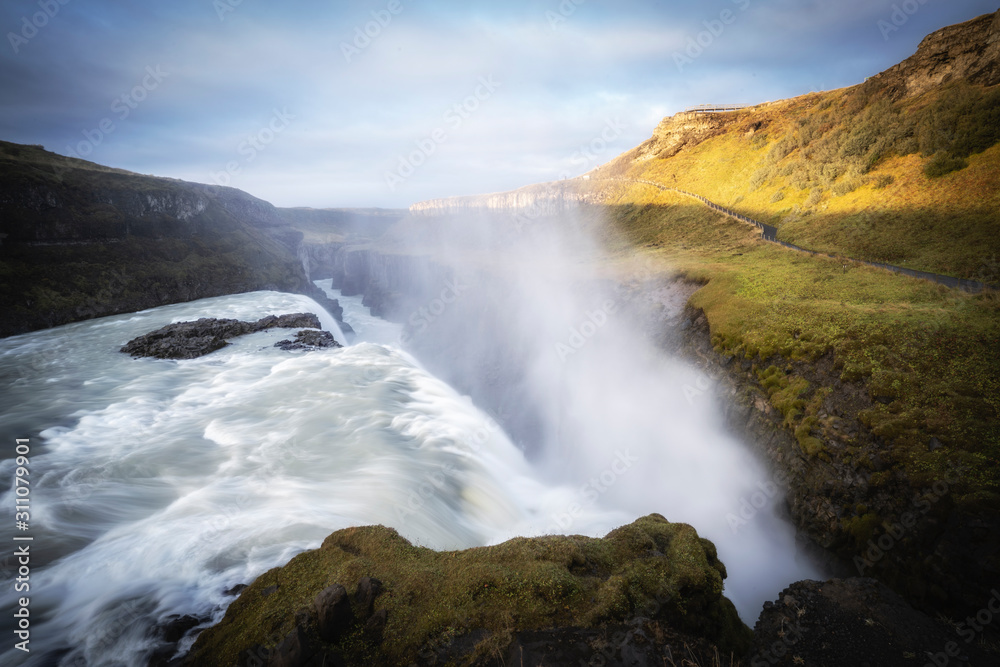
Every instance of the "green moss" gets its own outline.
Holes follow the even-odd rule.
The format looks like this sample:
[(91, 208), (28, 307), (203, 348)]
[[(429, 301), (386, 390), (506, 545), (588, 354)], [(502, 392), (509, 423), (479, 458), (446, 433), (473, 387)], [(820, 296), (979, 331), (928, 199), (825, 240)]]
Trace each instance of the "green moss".
[(889, 482), (892, 478), (892, 474), (891, 471), (882, 471), (880, 472), (876, 472), (871, 475), (869, 481), (869, 486), (877, 488), (883, 486)]
[(842, 525), (845, 531), (853, 537), (856, 547), (863, 547), (873, 536), (875, 531), (881, 523), (881, 519), (877, 514), (869, 512), (861, 516), (857, 516), (842, 520)]
[(771, 393), (771, 402), (784, 416), (786, 425), (793, 425), (806, 406), (806, 401), (801, 397), (809, 388), (809, 382), (804, 378), (793, 376), (787, 376), (779, 388)]
[(811, 416), (803, 419), (794, 432), (796, 438), (801, 448), (808, 456), (813, 457), (823, 451), (824, 447), (822, 442), (809, 434), (819, 422), (818, 418)]
[(239, 651), (255, 644), (273, 646), (292, 629), (297, 611), (310, 608), (316, 593), (335, 582), (349, 586), (365, 575), (381, 579), (387, 591), (377, 601), (389, 611), (384, 643), (378, 646), (366, 644), (359, 634), (348, 636), (335, 647), (357, 664), (410, 664), (420, 649), (477, 629), (489, 633), (476, 650), (487, 655), (501, 650), (513, 631), (559, 626), (593, 627), (603, 623), (627, 621), (652, 600), (659, 600), (657, 617), (677, 629), (704, 637), (725, 651), (746, 649), (750, 635), (721, 591), (726, 571), (712, 545), (688, 525), (670, 523), (658, 515), (650, 515), (597, 539), (574, 536), (518, 538), (499, 545), (454, 552), (438, 552), (414, 546), (390, 529), (382, 527), (351, 528), (331, 534), (319, 549), (300, 554), (285, 566), (262, 575), (230, 606), (223, 621), (200, 636), (192, 652), (203, 664), (233, 664)]

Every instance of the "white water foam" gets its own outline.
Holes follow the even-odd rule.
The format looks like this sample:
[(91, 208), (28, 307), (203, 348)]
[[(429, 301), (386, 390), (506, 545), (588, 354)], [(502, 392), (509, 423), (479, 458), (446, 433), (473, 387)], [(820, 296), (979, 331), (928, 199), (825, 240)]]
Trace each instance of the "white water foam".
[[(385, 524), (421, 545), (446, 550), (486, 544), (523, 532), (575, 501), (573, 488), (544, 484), (495, 422), (397, 348), (363, 341), (344, 349), (289, 353), (271, 347), (290, 331), (274, 330), (234, 339), (231, 345), (203, 358), (178, 362), (128, 358), (117, 349), (131, 338), (168, 323), (206, 316), (251, 320), (270, 314), (319, 310), (308, 297), (260, 292), (211, 299), (71, 325), (0, 341), (0, 375), (5, 381), (0, 432), (32, 438), (31, 479), (32, 572), (30, 581), (32, 654), (10, 649), (0, 659), (4, 665), (93, 665), (140, 664), (156, 644), (149, 630), (172, 614), (211, 614), (216, 621), (232, 598), (223, 592), (319, 544), (331, 531), (354, 525)], [(581, 519), (588, 532), (599, 534), (635, 518), (592, 506)], [(3, 616), (9, 619), (17, 601), (12, 586), (5, 586), (0, 601)], [(13, 459), (0, 462), (0, 480), (12, 479)], [(14, 507), (13, 490), (6, 491), (0, 503)]]

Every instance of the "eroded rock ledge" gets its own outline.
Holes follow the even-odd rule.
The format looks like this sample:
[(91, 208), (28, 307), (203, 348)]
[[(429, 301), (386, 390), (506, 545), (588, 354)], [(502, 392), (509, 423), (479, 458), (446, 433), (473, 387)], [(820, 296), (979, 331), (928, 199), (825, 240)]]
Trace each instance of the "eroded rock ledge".
[[(278, 316), (271, 315), (254, 322), (247, 322), (231, 319), (202, 318), (196, 321), (171, 324), (129, 341), (120, 351), (135, 357), (151, 357), (163, 359), (193, 359), (210, 353), (228, 345), (228, 339), (273, 328), (302, 328), (320, 330), (321, 325), (317, 316), (311, 313), (296, 313)], [(280, 341), (276, 346), (282, 349), (305, 349), (340, 346), (328, 332), (314, 331), (310, 332), (299, 332), (295, 341)]]
[(344, 529), (331, 534), (319, 549), (304, 552), (284, 566), (264, 573), (229, 607), (221, 623), (202, 632), (185, 661), (186, 665), (338, 665), (543, 664), (661, 664), (665, 654), (687, 657), (686, 649), (707, 665), (715, 646), (725, 655), (746, 653), (752, 636), (721, 589), (726, 572), (711, 542), (698, 536), (693, 527), (653, 514), (617, 529), (601, 539), (573, 536), (520, 537), (495, 546), (443, 553), (413, 545), (391, 529), (380, 526)]
[[(369, 665), (447, 665), (646, 666), (670, 664), (831, 667), (942, 664), (997, 665), (996, 645), (982, 633), (1000, 610), (1000, 591), (994, 590), (977, 619), (952, 623), (919, 612), (883, 584), (867, 578), (795, 582), (766, 604), (751, 633), (721, 590), (726, 571), (710, 541), (699, 537), (694, 528), (652, 513), (599, 539), (576, 536), (517, 538), (496, 546), (441, 553), (413, 545), (390, 528), (375, 526), (344, 529), (329, 535), (319, 549), (304, 552), (282, 567), (268, 571), (251, 584), (226, 591), (238, 595), (219, 624), (204, 630), (186, 656), (169, 659), (178, 646), (178, 633), (162, 632), (150, 666), (237, 665), (241, 667), (305, 667)], [(183, 617), (183, 632), (205, 619)]]

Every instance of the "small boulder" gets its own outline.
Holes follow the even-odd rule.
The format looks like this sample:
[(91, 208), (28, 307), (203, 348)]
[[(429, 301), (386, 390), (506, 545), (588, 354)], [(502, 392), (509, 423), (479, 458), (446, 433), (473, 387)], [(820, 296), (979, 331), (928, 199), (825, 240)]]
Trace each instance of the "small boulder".
[(310, 350), (330, 348), (338, 348), (342, 347), (334, 338), (330, 332), (310, 329), (297, 332), (294, 340), (283, 340), (276, 343), (274, 347), (287, 351), (298, 350)]
[(321, 638), (325, 641), (333, 643), (349, 629), (353, 621), (353, 615), (348, 595), (346, 590), (341, 584), (333, 584), (316, 595), (314, 603), (318, 619), (318, 630)]
[(355, 594), (355, 603), (362, 618), (366, 619), (372, 616), (374, 608), (375, 599), (383, 592), (384, 588), (382, 582), (375, 578), (366, 576), (360, 579)]

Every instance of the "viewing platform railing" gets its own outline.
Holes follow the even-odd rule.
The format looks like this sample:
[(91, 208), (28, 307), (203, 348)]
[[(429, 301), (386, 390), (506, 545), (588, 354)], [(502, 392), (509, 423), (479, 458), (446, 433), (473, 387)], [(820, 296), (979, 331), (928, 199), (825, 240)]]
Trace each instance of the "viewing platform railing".
[(760, 106), (755, 104), (703, 104), (689, 107), (684, 110), (687, 113), (705, 113), (720, 112), (735, 111)]

